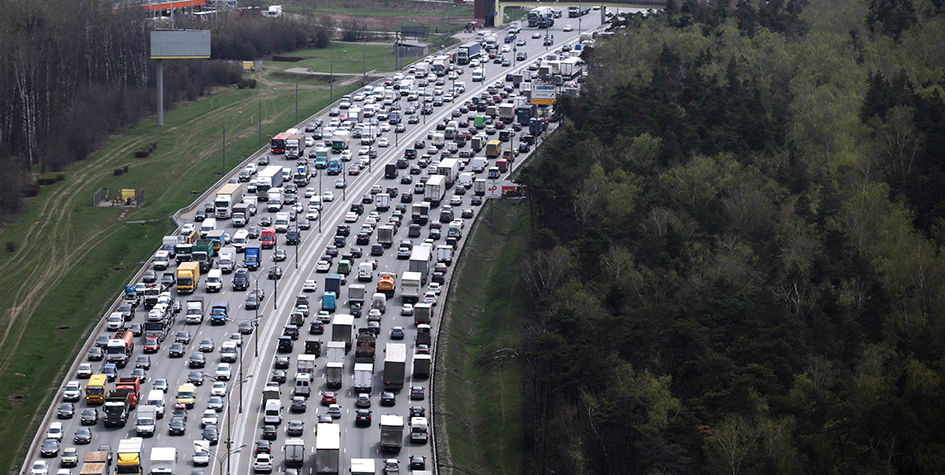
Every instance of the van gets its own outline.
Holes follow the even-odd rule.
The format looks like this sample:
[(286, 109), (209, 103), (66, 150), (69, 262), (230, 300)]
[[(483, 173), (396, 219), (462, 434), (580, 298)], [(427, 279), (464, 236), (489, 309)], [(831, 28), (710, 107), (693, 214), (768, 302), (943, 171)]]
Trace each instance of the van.
[(152, 406), (156, 407), (157, 419), (163, 418), (165, 410), (165, 396), (163, 391), (158, 389), (153, 389), (149, 391), (145, 404), (145, 405)]
[(229, 273), (233, 271), (235, 267), (235, 251), (231, 248), (227, 248), (220, 252), (220, 257), (218, 263), (219, 268), (224, 274)]
[(153, 261), (153, 266), (155, 270), (166, 270), (169, 265), (169, 252), (165, 250), (160, 250), (155, 253)]
[(270, 399), (265, 402), (264, 424), (280, 425), (282, 421), (282, 408), (280, 400), (276, 399)]
[(136, 420), (135, 427), (137, 436), (140, 437), (148, 436), (149, 437), (154, 435), (156, 423), (156, 407), (146, 405), (137, 408), (136, 413)]
[(237, 361), (237, 342), (230, 340), (223, 342), (221, 349), (221, 362), (234, 363)]
[(309, 374), (299, 373), (296, 378), (296, 384), (294, 390), (294, 396), (301, 396), (308, 397), (311, 393), (311, 383)]
[(187, 408), (193, 408), (195, 403), (196, 393), (196, 388), (194, 384), (186, 383), (179, 386), (177, 397), (177, 403), (182, 404)]
[(202, 239), (206, 239), (209, 232), (214, 231), (217, 223), (215, 218), (206, 218), (201, 224), (199, 230), (199, 234)]
[(248, 230), (244, 229), (240, 229), (235, 232), (232, 241), (232, 243), (237, 252), (243, 252), (248, 244), (249, 242), (249, 237)]
[(373, 280), (373, 267), (372, 263), (368, 262), (363, 262), (359, 264), (358, 271), (358, 281), (365, 282)]
[(206, 286), (207, 292), (217, 292), (221, 291), (222, 287), (222, 273), (221, 269), (210, 269), (207, 275)]
[(371, 309), (378, 309), (382, 314), (386, 312), (386, 301), (387, 299), (384, 293), (377, 292), (373, 294), (371, 304)]

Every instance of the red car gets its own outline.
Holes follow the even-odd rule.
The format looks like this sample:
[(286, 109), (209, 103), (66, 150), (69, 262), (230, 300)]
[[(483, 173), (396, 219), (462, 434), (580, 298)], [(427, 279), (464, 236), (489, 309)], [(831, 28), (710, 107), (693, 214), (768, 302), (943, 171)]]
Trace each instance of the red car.
[(348, 173), (350, 175), (359, 175), (360, 171), (360, 167), (358, 165), (354, 165), (349, 168)]
[(336, 396), (335, 392), (331, 391), (326, 391), (322, 393), (321, 404), (326, 406), (332, 404), (336, 404), (337, 402)]
[(157, 353), (160, 348), (160, 343), (157, 337), (148, 337), (145, 342), (144, 349), (144, 353)]

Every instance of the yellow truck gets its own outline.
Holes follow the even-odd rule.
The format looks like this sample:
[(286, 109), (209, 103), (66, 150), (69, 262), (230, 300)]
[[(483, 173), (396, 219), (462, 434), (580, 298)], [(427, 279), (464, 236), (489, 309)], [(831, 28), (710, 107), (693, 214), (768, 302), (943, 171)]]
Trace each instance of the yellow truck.
[(177, 288), (179, 294), (192, 294), (196, 288), (200, 274), (200, 262), (189, 261), (180, 264), (177, 271)]

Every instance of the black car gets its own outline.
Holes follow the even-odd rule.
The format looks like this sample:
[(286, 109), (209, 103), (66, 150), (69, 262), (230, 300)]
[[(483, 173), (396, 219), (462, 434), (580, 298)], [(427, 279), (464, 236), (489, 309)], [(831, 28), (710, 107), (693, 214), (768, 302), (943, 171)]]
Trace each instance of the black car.
[(413, 200), (413, 195), (410, 193), (403, 193), (405, 194), (401, 194), (400, 198), (402, 203), (411, 203)]
[(275, 440), (277, 437), (277, 429), (275, 425), (265, 425), (263, 429), (262, 438), (266, 440)]
[(44, 441), (41, 446), (41, 457), (54, 457), (58, 455), (60, 446), (59, 441), (51, 438)]
[(283, 272), (282, 268), (278, 266), (274, 266), (269, 270), (268, 274), (268, 278), (272, 280), (274, 280), (281, 279)]
[(396, 326), (391, 329), (390, 334), (390, 338), (393, 340), (403, 340), (405, 337), (405, 333), (403, 328), (399, 326)]
[(169, 435), (181, 435), (185, 434), (186, 426), (184, 418), (180, 416), (176, 416), (171, 419), (169, 426)]
[(150, 370), (151, 366), (151, 361), (150, 356), (143, 355), (138, 357), (135, 361), (135, 368), (142, 368), (146, 370)]
[(260, 440), (256, 442), (254, 451), (254, 455), (259, 455), (257, 454), (264, 453), (271, 454), (271, 443), (267, 440)]
[(92, 435), (92, 430), (88, 427), (81, 427), (76, 430), (74, 437), (74, 442), (77, 444), (87, 444), (91, 443)]
[(335, 236), (333, 243), (333, 245), (339, 248), (341, 247), (345, 247), (346, 245), (346, 240), (344, 236)]
[(482, 204), (482, 197), (478, 195), (475, 195), (470, 198), (471, 202), (471, 205), (478, 206)]
[(356, 426), (363, 427), (367, 427), (371, 425), (372, 417), (372, 411), (368, 409), (358, 409), (356, 412)]
[(82, 411), (81, 418), (81, 425), (96, 425), (98, 421), (98, 412), (96, 408), (87, 408)]
[(384, 246), (378, 243), (372, 244), (370, 254), (373, 256), (382, 256), (384, 251), (383, 247)]
[(249, 282), (248, 272), (245, 268), (240, 268), (235, 272), (232, 284), (234, 290), (247, 290)]
[(394, 406), (396, 403), (396, 398), (393, 392), (383, 392), (381, 395), (381, 399), (380, 404), (383, 406)]
[(425, 417), (425, 409), (421, 406), (414, 406), (410, 407), (410, 417)]
[(68, 402), (63, 402), (59, 407), (57, 413), (57, 418), (62, 419), (70, 419), (74, 416), (75, 412), (75, 404)]
[(298, 245), (301, 239), (301, 233), (296, 230), (289, 230), (286, 234), (286, 245)]
[(191, 343), (191, 335), (189, 331), (179, 331), (175, 336), (175, 342), (181, 343), (185, 345)]
[(302, 413), (306, 412), (307, 408), (307, 403), (305, 398), (301, 396), (295, 396), (292, 400), (290, 407), (290, 411), (294, 413)]
[(204, 380), (204, 373), (201, 371), (192, 371), (188, 374), (187, 381), (197, 386), (203, 385)]
[(132, 335), (137, 337), (142, 335), (143, 333), (143, 329), (142, 325), (138, 323), (134, 323), (129, 326), (129, 331), (131, 331)]
[(309, 334), (324, 334), (324, 324), (317, 320), (313, 320), (310, 325)]
[(246, 227), (248, 235), (247, 237), (251, 239), (258, 239), (259, 237), (260, 232), (258, 227), (254, 226), (251, 226), (247, 228)]
[(355, 258), (361, 258), (363, 254), (362, 248), (358, 247), (352, 247), (349, 249), (349, 253)]
[(279, 369), (288, 369), (290, 366), (290, 356), (282, 355), (278, 355), (275, 358), (274, 368)]
[(411, 386), (410, 391), (410, 400), (424, 400), (424, 390), (422, 386)]
[(203, 431), (202, 438), (209, 441), (210, 445), (217, 445), (219, 440), (219, 432), (215, 424), (208, 424)]
[(183, 344), (178, 342), (174, 342), (169, 348), (169, 357), (176, 358), (183, 357), (185, 353), (185, 348)]
[(409, 466), (411, 470), (425, 470), (425, 456), (421, 455), (412, 455), (409, 459)]
[(286, 430), (288, 436), (301, 436), (304, 432), (304, 422), (300, 420), (290, 420), (287, 425)]
[(366, 232), (360, 232), (356, 237), (356, 244), (361, 245), (365, 245), (370, 244), (370, 236), (371, 235)]
[(145, 283), (155, 283), (157, 279), (157, 275), (155, 271), (150, 269), (146, 271), (145, 271), (143, 275), (142, 276), (142, 281)]
[(288, 336), (293, 340), (297, 340), (299, 336), (299, 331), (297, 325), (285, 325), (283, 335)]

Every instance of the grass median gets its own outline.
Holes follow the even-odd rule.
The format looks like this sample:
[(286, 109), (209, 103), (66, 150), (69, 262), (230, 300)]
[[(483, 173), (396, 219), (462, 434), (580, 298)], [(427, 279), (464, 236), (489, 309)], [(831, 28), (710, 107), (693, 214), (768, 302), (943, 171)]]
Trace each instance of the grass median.
[(434, 416), (436, 426), (439, 473), (523, 474), (523, 366), (517, 352), (521, 349), (522, 316), (526, 310), (526, 303), (521, 294), (519, 267), (529, 232), (527, 203), (513, 200), (489, 200), (483, 207), (455, 267), (443, 316), (437, 351)]

